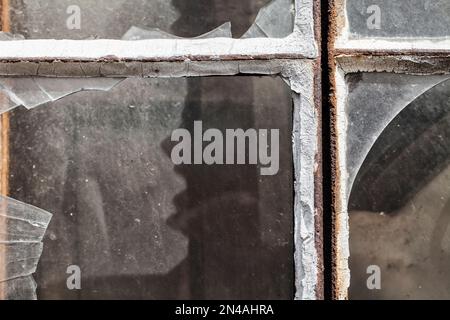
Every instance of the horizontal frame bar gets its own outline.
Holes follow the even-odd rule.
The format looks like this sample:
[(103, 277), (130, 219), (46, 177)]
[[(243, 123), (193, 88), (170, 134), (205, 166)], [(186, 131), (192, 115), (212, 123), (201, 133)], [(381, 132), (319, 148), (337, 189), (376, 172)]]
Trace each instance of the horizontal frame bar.
[(0, 61), (142, 61), (216, 61), (285, 58), (285, 59), (312, 58), (319, 56), (315, 37), (319, 35), (318, 26), (320, 13), (319, 2), (312, 0), (295, 0), (295, 6), (296, 14), (293, 33), (286, 38), (261, 38), (239, 39), (223, 38), (201, 39), (158, 39), (129, 41), (125, 40), (22, 40), (0, 41)]

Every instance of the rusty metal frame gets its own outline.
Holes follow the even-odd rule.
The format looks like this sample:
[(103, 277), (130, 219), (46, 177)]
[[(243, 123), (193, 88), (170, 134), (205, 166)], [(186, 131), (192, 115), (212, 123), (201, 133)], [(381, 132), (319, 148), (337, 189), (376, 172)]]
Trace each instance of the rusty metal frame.
[(345, 164), (346, 135), (345, 128), (346, 115), (345, 111), (346, 99), (346, 87), (345, 76), (352, 73), (367, 72), (385, 72), (423, 75), (450, 74), (450, 39), (432, 42), (419, 39), (409, 39), (405, 42), (399, 43), (397, 39), (369, 40), (349, 40), (345, 32), (346, 24), (345, 4), (346, 0), (332, 0), (329, 6), (331, 29), (328, 40), (329, 50), (328, 62), (329, 66), (331, 91), (330, 102), (332, 149), (332, 233), (332, 276), (333, 280), (332, 289), (333, 299), (347, 299), (351, 274), (348, 266), (349, 248), (348, 237), (349, 233), (347, 204), (347, 196), (344, 191), (346, 183)]
[[(283, 39), (241, 39), (175, 40), (143, 40), (139, 41), (99, 40), (80, 41), (72, 40), (42, 40), (0, 41), (0, 77), (183, 77), (253, 75), (280, 76), (290, 83), (293, 94), (295, 123), (293, 135), (294, 163), (296, 177), (294, 187), (296, 194), (294, 215), (296, 228), (294, 232), (296, 271), (295, 283), (297, 290), (295, 299), (324, 299), (323, 269), (323, 247), (321, 117), (322, 111), (320, 58), (320, 0), (295, 0), (297, 13), (294, 33)], [(2, 172), (7, 172), (8, 163), (2, 167)]]

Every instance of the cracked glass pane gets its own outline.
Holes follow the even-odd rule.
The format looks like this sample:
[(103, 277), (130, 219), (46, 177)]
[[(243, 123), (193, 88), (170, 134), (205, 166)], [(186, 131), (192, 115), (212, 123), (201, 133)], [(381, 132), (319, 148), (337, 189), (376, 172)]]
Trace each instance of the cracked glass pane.
[(413, 37), (422, 38), (450, 38), (450, 2), (447, 0), (397, 0), (393, 1), (379, 0), (347, 0), (346, 5), (350, 36), (351, 38), (380, 37), (396, 37), (409, 38)]
[[(198, 37), (218, 28), (223, 31), (208, 35), (210, 37), (230, 37), (239, 38), (245, 34), (248, 37), (268, 37), (281, 38), (287, 36), (293, 32), (294, 19), (294, 0), (230, 0), (224, 1), (206, 0), (27, 0), (9, 0), (9, 17), (11, 33), (17, 35), (21, 35), (27, 39), (120, 39), (127, 35), (124, 39), (134, 39), (128, 33), (138, 30), (148, 38)], [(3, 35), (0, 39), (6, 39)]]
[[(19, 107), (10, 112), (10, 165), (9, 180), (11, 197), (51, 212), (53, 216), (44, 238), (42, 255), (34, 275), (35, 283), (27, 282), (21, 286), (12, 283), (8, 288), (7, 297), (18, 297), (37, 286), (37, 299), (292, 299), (294, 294), (293, 228), (292, 101), (290, 88), (280, 78), (247, 76), (243, 77), (226, 77), (155, 79), (128, 78), (111, 87), (101, 83), (96, 89), (109, 91), (81, 91), (30, 109)], [(227, 129), (234, 131), (239, 128), (254, 130), (259, 153), (252, 152), (251, 134), (243, 154), (238, 144), (233, 149), (207, 148), (222, 135), (226, 142)], [(16, 244), (3, 249), (8, 260), (17, 261), (26, 253), (25, 262), (8, 264), (10, 274), (22, 275), (33, 269), (38, 245), (18, 254)], [(48, 93), (58, 93), (82, 87), (94, 88), (95, 84), (78, 83), (74, 78), (73, 83), (56, 86), (35, 81)], [(80, 268), (81, 290), (68, 286), (68, 267)], [(189, 135), (192, 143), (179, 153), (180, 140), (173, 137)], [(278, 161), (274, 157), (278, 140)], [(273, 174), (261, 174), (270, 167)], [(209, 165), (212, 156), (215, 164)]]
[[(447, 76), (416, 76), (382, 73), (378, 74), (357, 74), (349, 76), (348, 110), (349, 118), (347, 158), (349, 164), (362, 163), (354, 172), (355, 177), (348, 203), (350, 222), (350, 264), (351, 276), (350, 299), (450, 299), (450, 284), (448, 273), (450, 266), (450, 154), (450, 81)], [(353, 172), (351, 165), (348, 169), (351, 177)]]

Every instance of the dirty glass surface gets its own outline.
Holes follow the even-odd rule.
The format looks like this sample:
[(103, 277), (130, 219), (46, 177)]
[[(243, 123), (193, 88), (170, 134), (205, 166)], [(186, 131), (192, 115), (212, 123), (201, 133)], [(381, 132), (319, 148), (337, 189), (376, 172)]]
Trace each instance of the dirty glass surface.
[[(292, 100), (288, 86), (279, 78), (249, 76), (166, 79), (127, 79), (118, 83), (112, 88), (101, 86), (102, 91), (84, 91), (42, 104), (29, 110), (22, 106), (10, 111), (10, 197), (37, 207), (54, 214), (43, 239), (43, 250), (35, 275), (38, 299), (292, 299), (294, 294), (293, 229), (293, 183), (291, 137), (292, 127)], [(261, 164), (198, 165), (174, 164), (171, 155), (176, 143), (170, 138), (175, 129), (186, 128), (194, 136), (194, 124), (196, 120), (202, 121), (203, 132), (214, 127), (225, 134), (226, 129), (279, 129), (279, 171), (273, 175), (261, 175)], [(78, 266), (81, 272), (81, 290), (70, 290), (67, 285), (68, 266)], [(45, 92), (60, 92), (53, 86)]]
[(346, 9), (350, 35), (351, 38), (377, 37), (395, 37), (410, 38), (412, 37), (425, 38), (441, 37), (450, 38), (450, 2), (447, 0), (397, 0), (393, 1), (379, 0), (346, 0)]
[[(382, 73), (378, 74), (355, 74), (348, 77), (349, 88), (348, 109), (350, 124), (348, 132), (349, 150), (346, 157), (354, 158), (363, 155), (361, 165), (356, 171), (348, 204), (350, 220), (350, 266), (351, 274), (350, 299), (450, 299), (450, 278), (448, 274), (450, 266), (450, 143), (450, 81), (444, 76), (414, 76)], [(367, 151), (357, 152), (355, 146)], [(367, 129), (366, 135), (361, 134)]]
[(280, 38), (291, 34), (293, 30), (294, 13), (294, 0), (230, 0), (226, 1), (206, 0), (26, 0), (10, 0), (8, 9), (12, 35), (20, 35), (27, 39), (123, 39), (130, 40), (148, 38), (198, 37), (215, 29), (215, 33), (209, 37), (269, 37)]

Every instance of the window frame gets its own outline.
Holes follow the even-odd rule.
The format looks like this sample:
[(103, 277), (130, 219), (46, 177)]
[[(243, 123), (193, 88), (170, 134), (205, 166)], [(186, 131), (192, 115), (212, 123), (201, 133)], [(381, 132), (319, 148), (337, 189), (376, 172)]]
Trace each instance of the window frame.
[[(243, 39), (216, 38), (210, 39), (160, 39), (129, 41), (119, 40), (28, 40), (0, 41), (0, 77), (7, 77), (147, 77), (162, 78), (252, 75), (281, 77), (289, 84), (292, 91), (294, 119), (292, 137), (294, 176), (294, 223), (295, 299), (324, 299), (323, 285), (322, 180), (321, 119), (320, 38), (320, 0), (295, 0), (296, 15), (293, 33), (284, 39), (263, 38)], [(8, 153), (8, 130), (9, 122), (7, 113), (2, 116), (1, 127), (2, 137), (0, 147), (4, 160)], [(8, 162), (3, 160), (0, 168), (1, 176), (7, 179)], [(4, 196), (8, 193), (6, 184), (0, 191)], [(8, 31), (8, 26), (3, 25), (3, 30)]]
[(433, 40), (421, 38), (410, 38), (399, 41), (399, 38), (383, 39), (375, 39), (349, 40), (348, 36), (346, 12), (345, 8), (346, 0), (332, 0), (329, 5), (331, 31), (328, 41), (330, 48), (328, 58), (330, 73), (330, 112), (331, 122), (330, 131), (332, 139), (331, 143), (332, 167), (331, 187), (332, 191), (332, 242), (331, 246), (332, 254), (332, 298), (339, 300), (348, 299), (348, 291), (350, 284), (351, 271), (348, 264), (348, 260), (351, 253), (349, 249), (349, 220), (347, 206), (348, 198), (346, 192), (347, 177), (346, 166), (346, 109), (347, 86), (345, 78), (347, 74), (367, 72), (384, 72), (420, 75), (450, 74), (450, 37), (446, 39)]

